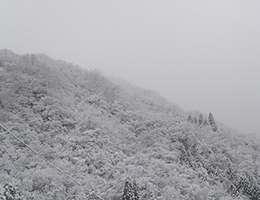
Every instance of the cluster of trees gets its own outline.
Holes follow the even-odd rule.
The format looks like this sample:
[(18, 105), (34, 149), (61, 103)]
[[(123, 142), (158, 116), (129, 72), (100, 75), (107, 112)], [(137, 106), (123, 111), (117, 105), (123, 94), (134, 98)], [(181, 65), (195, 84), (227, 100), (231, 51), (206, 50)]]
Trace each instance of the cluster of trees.
[(231, 199), (235, 198), (248, 199), (260, 199), (259, 195), (260, 181), (259, 177), (260, 149), (259, 138), (255, 135), (240, 135), (236, 132), (226, 127), (217, 127), (212, 114), (206, 118), (201, 114), (192, 115), (187, 119), (187, 114), (177, 106), (170, 103), (154, 92), (138, 88), (124, 82), (116, 80), (109, 80), (97, 71), (85, 70), (64, 61), (54, 60), (43, 54), (35, 55), (19, 55), (7, 50), (1, 50), (0, 55), (0, 123), (25, 143), (22, 143), (3, 129), (0, 132), (0, 195), (2, 199), (23, 197), (27, 199), (104, 199), (108, 200), (131, 199), (149, 200), (154, 199)]
[(208, 118), (204, 118), (203, 114), (201, 113), (199, 113), (198, 119), (195, 115), (195, 117), (193, 117), (190, 115), (188, 115), (187, 121), (191, 123), (195, 124), (201, 127), (209, 125), (212, 127), (213, 132), (216, 132), (218, 130), (217, 126), (215, 122), (215, 120), (212, 113), (209, 113)]

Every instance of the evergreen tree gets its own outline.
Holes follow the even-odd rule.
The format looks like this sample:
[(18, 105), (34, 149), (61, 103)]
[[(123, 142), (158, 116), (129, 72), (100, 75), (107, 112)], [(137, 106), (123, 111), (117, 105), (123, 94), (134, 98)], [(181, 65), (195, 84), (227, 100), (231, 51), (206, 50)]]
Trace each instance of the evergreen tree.
[(197, 118), (195, 117), (194, 119), (194, 123), (197, 124)]
[(132, 189), (133, 191), (133, 200), (139, 200), (139, 188), (136, 181), (134, 180)]
[(210, 125), (212, 126), (213, 132), (216, 132), (217, 130), (217, 126), (216, 126), (214, 118), (212, 113), (209, 113), (208, 120)]
[(209, 113), (208, 119), (209, 123), (211, 126), (215, 124), (214, 118), (212, 113)]
[(124, 191), (123, 195), (122, 200), (133, 200), (132, 196), (133, 197), (132, 185), (127, 179), (125, 182)]
[(203, 115), (200, 113), (198, 121), (198, 124), (201, 125), (203, 124)]
[(190, 114), (187, 119), (188, 122), (193, 123), (193, 120)]
[(217, 126), (215, 125), (211, 128), (213, 128), (213, 132), (216, 132), (217, 130)]
[(126, 180), (125, 183), (124, 189), (124, 193), (122, 199), (123, 200), (139, 200), (139, 188), (136, 181), (134, 180), (132, 185), (129, 180)]

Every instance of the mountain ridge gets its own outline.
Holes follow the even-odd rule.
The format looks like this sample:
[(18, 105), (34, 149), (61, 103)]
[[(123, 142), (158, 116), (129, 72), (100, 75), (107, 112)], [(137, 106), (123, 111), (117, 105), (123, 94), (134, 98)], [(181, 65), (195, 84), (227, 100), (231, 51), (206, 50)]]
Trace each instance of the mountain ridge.
[[(250, 199), (260, 199), (259, 156), (260, 147), (256, 136), (239, 135), (226, 127), (214, 122), (217, 127), (215, 131), (208, 117), (195, 112), (185, 112), (176, 105), (169, 102), (155, 92), (137, 87), (127, 83), (119, 84), (107, 78), (97, 71), (84, 69), (67, 62), (53, 59), (44, 54), (33, 54), (19, 55), (7, 50), (0, 50), (0, 57), (0, 115), (1, 124), (22, 140), (47, 160), (81, 183), (81, 187), (74, 183), (63, 174), (54, 169), (17, 140), (1, 129), (1, 174), (2, 198), (4, 198), (4, 185), (9, 183), (17, 188), (26, 199), (87, 199), (91, 191), (104, 199), (124, 199), (131, 191), (126, 186), (137, 184), (139, 199), (231, 199), (235, 198)], [(138, 197), (128, 197), (133, 200)]]

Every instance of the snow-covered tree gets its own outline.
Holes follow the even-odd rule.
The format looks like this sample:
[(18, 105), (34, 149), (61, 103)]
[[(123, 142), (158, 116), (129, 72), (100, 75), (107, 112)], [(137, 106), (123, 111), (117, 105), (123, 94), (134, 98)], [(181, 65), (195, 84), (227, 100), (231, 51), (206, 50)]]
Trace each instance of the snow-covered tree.
[(12, 184), (8, 183), (6, 183), (4, 187), (5, 190), (3, 195), (0, 196), (0, 200), (24, 200), (24, 199), (20, 193)]
[(198, 125), (200, 125), (200, 127), (203, 123), (203, 115), (201, 113), (199, 114)]
[(188, 115), (187, 121), (191, 123), (193, 123), (193, 120), (191, 115)]
[(139, 188), (137, 183), (135, 179), (132, 184), (131, 182), (130, 184), (130, 181), (128, 180), (125, 181), (124, 191), (122, 199), (125, 200), (139, 200)]
[(133, 198), (132, 184), (127, 180), (126, 179), (124, 187), (124, 191), (123, 195), (122, 200), (133, 200), (132, 196)]
[(133, 200), (139, 200), (139, 188), (137, 183), (135, 179), (132, 186), (133, 194)]
[(198, 122), (197, 118), (195, 116), (194, 121), (194, 123), (197, 124)]
[(213, 132), (216, 132), (217, 131), (217, 127), (212, 113), (209, 113), (208, 119), (209, 123), (212, 127)]

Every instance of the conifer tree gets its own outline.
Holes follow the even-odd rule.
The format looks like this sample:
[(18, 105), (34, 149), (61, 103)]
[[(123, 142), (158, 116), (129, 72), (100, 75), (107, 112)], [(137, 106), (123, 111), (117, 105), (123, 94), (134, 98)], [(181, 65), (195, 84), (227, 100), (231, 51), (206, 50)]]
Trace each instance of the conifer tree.
[(213, 132), (216, 132), (217, 130), (217, 126), (216, 126), (214, 118), (212, 113), (209, 113), (208, 120), (210, 125), (212, 126)]
[(203, 115), (200, 113), (198, 121), (198, 124), (201, 125), (203, 124)]
[(197, 124), (197, 118), (195, 117), (194, 119), (194, 123)]
[(139, 188), (136, 181), (134, 180), (132, 185), (129, 180), (126, 180), (125, 183), (124, 189), (124, 193), (122, 199), (123, 200), (139, 200)]
[(139, 200), (139, 188), (136, 181), (134, 180), (132, 189), (133, 191), (133, 200)]
[(132, 185), (127, 179), (125, 182), (124, 191), (123, 195), (122, 200), (133, 200), (133, 197), (132, 199), (133, 195), (132, 189)]
[(211, 114), (210, 112), (208, 117), (209, 123), (210, 125), (214, 125), (215, 123), (214, 118), (212, 112)]
[(191, 115), (189, 115), (187, 119), (188, 122), (193, 123), (193, 121)]

